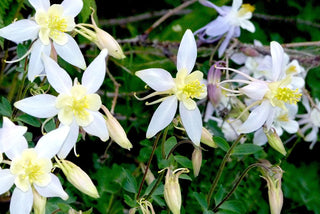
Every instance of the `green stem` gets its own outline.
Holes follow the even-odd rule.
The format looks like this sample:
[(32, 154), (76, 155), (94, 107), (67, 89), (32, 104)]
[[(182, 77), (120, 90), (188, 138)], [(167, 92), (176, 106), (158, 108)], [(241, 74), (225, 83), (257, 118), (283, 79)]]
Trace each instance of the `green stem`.
[(165, 173), (165, 170), (162, 170), (160, 173), (159, 177), (158, 177), (156, 182), (150, 192), (146, 197), (145, 200), (147, 200), (151, 197), (153, 193), (159, 185), (163, 178)]
[(245, 135), (241, 134), (232, 145), (225, 155), (221, 163), (216, 176), (211, 186), (207, 196), (207, 200), (208, 208), (210, 207), (211, 199), (214, 191), (222, 174), (224, 168), (227, 161), (231, 155), (233, 151), (233, 149), (237, 146), (241, 139), (241, 138)]
[(239, 185), (240, 183), (246, 175), (252, 168), (260, 166), (260, 167), (264, 167), (259, 163), (255, 163), (251, 165), (245, 169), (238, 179), (233, 187), (230, 191), (223, 199), (218, 205), (217, 204), (213, 210), (213, 212), (217, 212), (218, 208), (226, 201), (229, 199), (229, 198), (233, 193)]
[(161, 135), (161, 131), (157, 136), (154, 142), (153, 146), (152, 151), (149, 158), (145, 171), (144, 175), (140, 184), (138, 192), (136, 199), (138, 200), (140, 196), (142, 188), (144, 182), (148, 171), (153, 157), (155, 151), (157, 147), (157, 145)]
[(166, 158), (165, 149), (165, 144), (167, 135), (169, 128), (169, 126), (167, 126), (164, 131), (163, 134), (161, 145), (161, 150), (162, 158), (164, 159)]

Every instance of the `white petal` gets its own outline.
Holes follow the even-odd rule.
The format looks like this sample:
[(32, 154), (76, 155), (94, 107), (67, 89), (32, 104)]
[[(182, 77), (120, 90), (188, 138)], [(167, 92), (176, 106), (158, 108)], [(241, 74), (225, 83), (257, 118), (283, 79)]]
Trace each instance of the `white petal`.
[(219, 16), (215, 19), (215, 20), (208, 24), (208, 28), (206, 30), (206, 34), (212, 37), (223, 36), (231, 27), (228, 23), (226, 18)]
[(51, 58), (43, 54), (42, 57), (45, 66), (45, 70), (49, 82), (55, 90), (59, 93), (69, 93), (70, 90), (72, 86), (72, 81), (70, 77), (67, 72), (63, 69)]
[(39, 27), (34, 21), (24, 19), (15, 22), (5, 27), (0, 29), (0, 37), (3, 37), (16, 43), (19, 43), (28, 40), (33, 40), (38, 37)]
[(35, 149), (39, 157), (49, 158), (50, 159), (57, 154), (65, 140), (69, 132), (70, 128), (71, 127), (66, 126), (62, 126), (58, 128), (52, 131), (51, 131), (40, 138), (36, 146), (35, 145)]
[(221, 58), (221, 57), (225, 51), (233, 35), (235, 30), (237, 30), (235, 29), (240, 27), (231, 27), (227, 33), (226, 37), (225, 38), (221, 44), (218, 50), (218, 57)]
[(0, 167), (0, 195), (6, 192), (11, 188), (14, 183), (15, 177), (14, 175), (10, 173), (10, 169), (3, 169), (3, 171)]
[(35, 117), (42, 118), (47, 118), (52, 117), (58, 114), (58, 110), (55, 106), (56, 97), (52, 95), (46, 94), (40, 94), (38, 95), (26, 98), (22, 100), (15, 102), (14, 105), (16, 108), (22, 111)]
[(232, 7), (233, 10), (237, 10), (241, 7), (242, 3), (242, 0), (233, 0)]
[(83, 74), (81, 82), (84, 87), (86, 87), (88, 95), (89, 94), (94, 93), (99, 89), (103, 82), (105, 78), (106, 70), (106, 57), (108, 53), (108, 49), (103, 49), (97, 57), (92, 61)]
[(65, 0), (60, 4), (63, 6), (64, 10), (64, 15), (70, 16), (74, 17), (78, 15), (82, 9), (83, 5), (83, 1), (81, 0)]
[(262, 127), (262, 126), (266, 121), (269, 116), (270, 109), (272, 108), (271, 104), (267, 101), (264, 101), (250, 113), (248, 119), (239, 127), (238, 132), (241, 133), (250, 133)]
[(100, 138), (100, 140), (105, 141), (109, 139), (109, 135), (106, 123), (106, 121), (101, 113), (97, 112), (90, 111), (90, 112), (94, 118), (94, 120), (87, 126), (82, 128), (89, 134)]
[(85, 68), (86, 70), (86, 64), (84, 58), (80, 49), (78, 45), (74, 39), (73, 38), (73, 37), (68, 34), (65, 35), (68, 37), (68, 40), (66, 44), (62, 45), (60, 45), (54, 42), (53, 43), (58, 55), (63, 59), (69, 63), (75, 66), (84, 70)]
[(270, 48), (272, 60), (272, 76), (274, 81), (279, 80), (284, 73), (283, 65), (283, 61), (284, 53), (283, 49), (279, 43), (274, 41), (273, 40), (270, 44)]
[(254, 134), (253, 143), (260, 146), (265, 145), (268, 141), (267, 137), (264, 132), (262, 128), (258, 129)]
[(57, 176), (53, 175), (55, 174), (50, 173), (51, 178), (51, 182), (46, 186), (42, 187), (39, 186), (34, 184), (35, 189), (36, 189), (39, 194), (45, 197), (59, 197), (63, 199), (63, 200), (67, 200), (69, 196), (68, 195), (63, 189), (60, 181)]
[(21, 138), (16, 139), (16, 143), (15, 146), (11, 147), (10, 149), (5, 152), (6, 156), (10, 159), (12, 160), (16, 158), (17, 157), (19, 157), (24, 150), (28, 148), (28, 144), (25, 138), (23, 137), (19, 137)]
[(149, 125), (147, 130), (146, 137), (149, 138), (153, 137), (155, 135), (161, 130), (168, 126), (172, 121), (175, 115), (177, 108), (178, 101), (175, 95), (174, 95), (167, 97), (158, 107), (152, 117)]
[(192, 32), (192, 31), (188, 29), (184, 34), (179, 47), (177, 57), (177, 70), (180, 71), (181, 69), (185, 69), (190, 73), (194, 67), (197, 55), (197, 48), (193, 33)]
[(180, 102), (179, 107), (179, 111), (182, 123), (186, 131), (188, 136), (195, 145), (199, 146), (200, 144), (201, 135), (202, 131), (202, 121), (201, 114), (197, 106), (194, 110), (189, 110), (184, 106), (182, 102)]
[(222, 9), (209, 1), (203, 0), (199, 0), (199, 4), (200, 3), (205, 6), (213, 8), (221, 15), (224, 14), (223, 10), (220, 10)]
[(50, 1), (48, 0), (29, 0), (29, 3), (37, 10), (42, 10), (47, 11), (49, 9), (50, 5)]
[(42, 53), (48, 56), (49, 56), (51, 49), (51, 45), (43, 45), (41, 41), (42, 40), (38, 40), (32, 45), (32, 49), (30, 57), (30, 61), (28, 69), (28, 77), (29, 81), (33, 82), (33, 81), (38, 75), (44, 71), (44, 66), (41, 57)]
[(16, 187), (13, 192), (11, 199), (10, 206), (10, 213), (15, 214), (29, 214), (31, 211), (33, 203), (33, 195), (31, 187), (27, 192), (23, 192), (23, 191)]
[(285, 123), (281, 124), (282, 128), (289, 133), (291, 133), (292, 134), (297, 132), (299, 128), (299, 126), (298, 122), (294, 120), (291, 120)]
[(254, 81), (249, 84), (245, 86), (240, 88), (239, 91), (243, 93), (249, 97), (250, 98), (256, 100), (262, 100), (264, 96), (269, 88), (267, 84), (263, 81), (257, 80), (258, 81)]
[(73, 121), (73, 122), (70, 126), (70, 130), (61, 148), (58, 153), (58, 157), (61, 159), (62, 159), (66, 158), (69, 153), (76, 143), (79, 135), (79, 127), (75, 121)]
[(175, 84), (173, 79), (170, 73), (167, 71), (163, 69), (159, 68), (150, 68), (152, 69), (147, 69), (138, 71), (134, 74), (137, 76), (141, 79), (149, 86), (156, 91), (165, 91), (170, 89), (174, 87)]
[(240, 27), (247, 30), (252, 33), (255, 32), (255, 27), (252, 22), (247, 20), (243, 20), (241, 23)]
[(309, 142), (313, 142), (317, 141), (317, 139), (318, 127), (312, 127), (312, 128), (311, 132), (306, 135), (304, 139), (304, 140)]

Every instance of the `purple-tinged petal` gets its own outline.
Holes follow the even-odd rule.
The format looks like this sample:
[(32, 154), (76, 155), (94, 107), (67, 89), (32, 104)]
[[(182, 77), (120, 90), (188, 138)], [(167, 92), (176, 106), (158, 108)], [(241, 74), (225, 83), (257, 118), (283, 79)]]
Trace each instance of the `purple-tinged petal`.
[(50, 5), (50, 1), (48, 0), (29, 0), (29, 3), (34, 7), (36, 11), (38, 10), (42, 10), (47, 11), (49, 9)]
[(99, 89), (103, 82), (105, 78), (106, 70), (106, 58), (108, 53), (108, 49), (103, 49), (97, 57), (92, 61), (83, 74), (82, 78), (81, 83), (87, 90), (88, 95), (89, 94), (94, 93)]
[(213, 8), (221, 15), (225, 15), (225, 12), (219, 7), (209, 1), (203, 0), (199, 0), (199, 4), (200, 3), (205, 6)]
[(58, 153), (58, 157), (61, 159), (62, 159), (66, 158), (69, 153), (76, 143), (79, 135), (79, 127), (75, 121), (72, 121), (74, 122), (70, 125), (70, 129), (69, 133), (66, 138), (61, 148)]
[(0, 167), (0, 195), (6, 192), (11, 188), (14, 183), (15, 179), (15, 177), (14, 175), (10, 173), (10, 169), (1, 169)]
[(184, 106), (182, 102), (180, 102), (179, 107), (179, 111), (182, 123), (185, 129), (188, 136), (195, 145), (199, 146), (200, 144), (201, 135), (202, 131), (202, 121), (201, 114), (197, 106), (194, 110), (189, 110)]
[(60, 4), (63, 6), (64, 10), (64, 15), (69, 16), (75, 17), (76, 16), (79, 14), (83, 7), (83, 1), (81, 0), (65, 0)]
[(64, 200), (67, 200), (69, 196), (68, 195), (63, 189), (63, 188), (60, 181), (57, 176), (53, 175), (55, 174), (50, 173), (51, 178), (51, 182), (46, 186), (41, 187), (39, 186), (34, 184), (34, 186), (37, 192), (41, 195), (45, 197), (59, 197)]
[(235, 29), (235, 27), (231, 27), (228, 32), (224, 40), (220, 46), (218, 50), (218, 57), (220, 58), (222, 56), (226, 49), (230, 41), (230, 39), (231, 39)]
[(7, 39), (16, 43), (19, 43), (28, 40), (33, 40), (37, 38), (39, 30), (39, 26), (33, 21), (27, 19), (23, 19), (15, 22), (5, 27), (0, 29), (0, 37)]
[(226, 32), (228, 32), (231, 27), (228, 23), (226, 18), (220, 16), (218, 17), (207, 25), (207, 28), (205, 32), (208, 36), (213, 37), (219, 37), (223, 36)]
[(101, 113), (97, 112), (90, 111), (90, 113), (94, 118), (94, 120), (88, 126), (82, 127), (88, 134), (99, 137), (101, 141), (106, 141), (109, 139), (109, 135), (106, 123), (106, 121)]
[(177, 70), (179, 71), (182, 69), (186, 69), (188, 74), (191, 72), (195, 64), (196, 59), (197, 55), (197, 47), (194, 36), (191, 30), (188, 29), (184, 34), (179, 47), (177, 55)]
[(58, 109), (55, 107), (56, 97), (52, 95), (46, 94), (41, 94), (33, 96), (32, 96), (16, 102), (14, 104), (15, 107), (20, 110), (35, 117), (42, 118), (47, 118), (52, 117), (58, 114)]
[(11, 199), (10, 206), (10, 213), (15, 214), (29, 214), (31, 211), (33, 203), (33, 195), (31, 187), (27, 192), (23, 192), (23, 191), (16, 187), (13, 192)]
[(168, 71), (165, 70), (160, 68), (150, 68), (152, 69), (147, 69), (138, 71), (134, 74), (137, 76), (142, 80), (149, 86), (156, 91), (165, 91), (169, 90), (173, 88), (175, 84), (173, 79), (171, 75)]
[(175, 115), (177, 108), (178, 101), (175, 95), (173, 95), (164, 99), (160, 105), (158, 107), (154, 113), (152, 117), (149, 125), (147, 130), (146, 137), (149, 138), (153, 137), (155, 135), (161, 130), (168, 126), (172, 121)]

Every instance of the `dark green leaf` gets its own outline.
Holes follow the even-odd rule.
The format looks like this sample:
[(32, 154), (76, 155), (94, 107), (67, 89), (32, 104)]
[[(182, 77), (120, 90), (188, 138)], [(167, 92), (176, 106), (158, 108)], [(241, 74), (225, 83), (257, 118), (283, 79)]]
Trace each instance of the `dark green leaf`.
[(38, 120), (38, 119), (34, 117), (27, 114), (22, 114), (24, 115), (20, 115), (17, 119), (18, 120), (25, 123), (35, 127), (40, 127), (41, 125), (41, 124)]
[(166, 140), (164, 147), (165, 151), (165, 153), (166, 157), (167, 157), (172, 148), (177, 144), (177, 141), (175, 137), (173, 136), (169, 138)]
[(207, 201), (205, 195), (201, 193), (193, 192), (193, 195), (203, 210), (207, 210), (208, 206)]
[(0, 114), (4, 116), (11, 117), (12, 113), (12, 110), (10, 102), (4, 97), (1, 97), (0, 110)]
[(236, 146), (233, 151), (232, 154), (235, 155), (248, 155), (253, 154), (262, 150), (262, 147), (254, 144), (241, 144), (237, 146)]
[(224, 151), (226, 152), (227, 151), (231, 148), (230, 147), (227, 141), (223, 138), (218, 136), (214, 136), (213, 139), (214, 141), (218, 146), (220, 148)]

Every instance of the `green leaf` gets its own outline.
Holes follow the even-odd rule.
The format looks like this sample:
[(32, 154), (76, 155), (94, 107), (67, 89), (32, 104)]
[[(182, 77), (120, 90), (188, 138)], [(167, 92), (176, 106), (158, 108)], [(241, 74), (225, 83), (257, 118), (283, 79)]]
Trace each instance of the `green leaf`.
[(40, 127), (41, 125), (41, 124), (38, 120), (38, 119), (34, 117), (27, 114), (22, 114), (24, 115), (20, 115), (17, 119), (18, 120), (25, 123), (35, 127)]
[(254, 144), (241, 144), (237, 146), (236, 146), (233, 151), (232, 154), (235, 155), (248, 155), (253, 154), (262, 150), (262, 147)]
[(134, 198), (132, 199), (129, 195), (125, 194), (124, 194), (124, 201), (128, 206), (133, 207), (137, 206), (136, 200)]
[(193, 195), (203, 210), (207, 210), (208, 206), (205, 195), (201, 193), (193, 192)]
[(219, 213), (230, 213), (241, 214), (246, 213), (246, 210), (242, 202), (238, 200), (231, 200), (224, 202), (220, 207), (221, 211), (222, 210), (227, 212), (223, 212), (219, 211)]
[(165, 153), (166, 157), (167, 157), (172, 148), (177, 144), (177, 141), (175, 137), (173, 136), (169, 138), (168, 138), (165, 143), (164, 146)]
[(52, 130), (56, 129), (56, 125), (54, 119), (52, 119), (47, 122), (46, 123), (44, 126), (45, 131), (48, 132), (52, 131)]
[(83, 0), (83, 7), (79, 15), (78, 14), (79, 22), (83, 23), (87, 22), (92, 12), (93, 11), (89, 8), (91, 7), (96, 11), (97, 11), (96, 9), (96, 5), (95, 0)]
[(175, 155), (174, 158), (180, 165), (183, 165), (181, 166), (189, 169), (193, 168), (192, 167), (192, 161), (186, 157), (184, 156), (179, 155)]
[(218, 136), (214, 136), (213, 138), (214, 142), (218, 145), (219, 149), (220, 147), (223, 151), (227, 152), (230, 148), (230, 147), (227, 141), (223, 138)]
[(124, 172), (126, 177), (124, 183), (123, 188), (127, 191), (133, 193), (137, 193), (138, 187), (137, 189), (137, 184), (136, 179), (132, 176), (130, 172), (129, 172), (125, 169), (123, 169), (123, 173)]
[(10, 102), (4, 97), (1, 97), (0, 110), (0, 114), (4, 116), (11, 117), (12, 113), (12, 110)]

